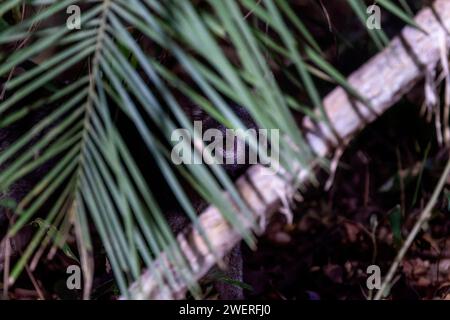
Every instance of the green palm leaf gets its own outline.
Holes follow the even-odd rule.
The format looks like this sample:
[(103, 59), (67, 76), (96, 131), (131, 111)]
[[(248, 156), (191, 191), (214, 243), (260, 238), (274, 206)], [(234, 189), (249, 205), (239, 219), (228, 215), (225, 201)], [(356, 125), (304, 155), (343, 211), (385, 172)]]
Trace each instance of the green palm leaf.
[[(74, 226), (78, 241), (79, 255), (85, 276), (85, 299), (89, 296), (93, 276), (92, 243), (89, 224), (93, 223), (106, 251), (119, 289), (127, 297), (129, 284), (138, 281), (143, 268), (154, 269), (154, 261), (164, 253), (166, 259), (158, 260), (177, 267), (183, 279), (174, 279), (169, 271), (159, 275), (161, 289), (176, 292), (177, 280), (186, 283), (197, 298), (201, 292), (192, 274), (192, 267), (179, 247), (149, 182), (143, 175), (127, 140), (113, 112), (124, 114), (133, 125), (173, 193), (174, 197), (202, 235), (196, 212), (184, 187), (186, 181), (208, 202), (218, 208), (225, 218), (250, 246), (254, 246), (255, 238), (242, 227), (241, 218), (247, 219), (256, 226), (255, 218), (221, 165), (192, 165), (174, 166), (170, 158), (172, 131), (182, 127), (198, 139), (190, 118), (184, 113), (176, 93), (181, 93), (227, 127), (247, 129), (231, 105), (238, 104), (246, 108), (260, 128), (275, 128), (280, 130), (280, 163), (286, 179), (294, 178), (299, 167), (308, 167), (315, 159), (293, 117), (292, 108), (308, 113), (311, 109), (296, 102), (277, 82), (266, 54), (277, 55), (291, 60), (297, 71), (289, 75), (304, 88), (313, 107), (322, 109), (321, 97), (315, 83), (315, 76), (320, 75), (339, 84), (353, 96), (363, 100), (321, 54), (320, 47), (287, 2), (266, 0), (260, 4), (255, 1), (230, 1), (208, 0), (203, 5), (209, 10), (203, 10), (189, 1), (121, 0), (86, 1), (81, 0), (45, 1), (31, 1), (26, 5), (39, 7), (38, 13), (10, 26), (2, 17), (21, 4), (22, 0), (9, 0), (0, 4), (0, 46), (23, 41), (27, 42), (0, 60), (0, 77), (8, 77), (20, 64), (35, 61), (34, 67), (10, 78), (5, 85), (7, 98), (0, 102), (0, 128), (8, 128), (35, 112), (41, 112), (45, 116), (0, 154), (0, 191), (5, 194), (19, 181), (50, 162), (52, 167), (19, 202), (15, 210), (17, 218), (8, 235), (13, 236), (43, 210), (47, 213), (40, 221), (59, 230), (68, 230), (69, 224)], [(41, 245), (52, 241), (42, 241), (49, 236), (45, 228), (40, 228), (10, 274), (10, 283), (14, 282)], [(65, 23), (40, 24), (64, 13), (67, 7), (74, 4), (85, 5), (81, 18), (82, 29), (69, 31)], [(187, 81), (175, 74), (156, 57), (148, 53), (141, 42), (143, 38), (157, 48), (167, 51), (182, 69)], [(256, 17), (267, 23), (281, 41), (276, 42), (245, 20), (242, 8), (253, 9)], [(406, 16), (387, 1), (382, 2), (385, 7), (405, 20)], [(255, 139), (248, 139), (249, 147), (265, 156)], [(223, 49), (223, 41), (237, 53), (232, 60)], [(222, 190), (227, 190), (237, 208), (231, 207)], [(67, 74), (72, 75), (67, 83), (61, 85), (60, 78)], [(198, 160), (202, 153), (195, 148), (194, 157)], [(48, 52), (52, 52), (46, 60), (38, 58)], [(321, 71), (310, 65), (305, 59), (311, 60)], [(357, 1), (350, 1), (358, 13)], [(82, 65), (82, 73), (73, 72)], [(324, 112), (320, 121), (327, 120)]]

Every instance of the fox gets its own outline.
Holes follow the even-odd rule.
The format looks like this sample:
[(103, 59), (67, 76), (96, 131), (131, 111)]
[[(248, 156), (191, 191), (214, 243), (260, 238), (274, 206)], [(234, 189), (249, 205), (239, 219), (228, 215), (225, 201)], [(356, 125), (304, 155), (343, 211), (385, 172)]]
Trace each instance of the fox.
[[(143, 174), (147, 179), (151, 189), (156, 190), (155, 197), (161, 202), (159, 204), (174, 235), (178, 234), (190, 224), (190, 220), (178, 204), (168, 185), (163, 184), (164, 179), (156, 164), (151, 165), (153, 160), (148, 158), (148, 154), (142, 151), (141, 143), (132, 143), (129, 147), (137, 162), (142, 164)], [(0, 127), (0, 154), (42, 119), (45, 115), (54, 110), (55, 106), (49, 106), (32, 113), (12, 126)], [(8, 199), (18, 203), (25, 197), (35, 184), (39, 182), (52, 167), (51, 161), (39, 167), (33, 174), (28, 175), (12, 185), (6, 193), (0, 195), (0, 200)], [(215, 129), (222, 131), (225, 137), (227, 128), (209, 115), (199, 107), (190, 103), (181, 103), (183, 110), (192, 122), (197, 121), (201, 122), (204, 130)], [(227, 267), (224, 271), (225, 277), (236, 282), (243, 282), (243, 258), (240, 245), (238, 245), (225, 257), (224, 262)], [(10, 225), (13, 214), (13, 210), (0, 205), (0, 239), (4, 239), (0, 244), (0, 271), (2, 270), (5, 258), (6, 244), (5, 236)], [(33, 227), (28, 225), (13, 238), (9, 240), (11, 258), (17, 257), (26, 246), (33, 234)], [(218, 281), (213, 285), (216, 289), (219, 299), (229, 300), (244, 299), (244, 293), (242, 287)], [(250, 164), (238, 164), (236, 160), (231, 163), (225, 161), (223, 165), (225, 171), (232, 180), (237, 179), (248, 168)], [(247, 110), (243, 107), (231, 104), (232, 109), (247, 128), (256, 128), (255, 124)], [(207, 207), (208, 203), (199, 196), (186, 187), (187, 193), (198, 215)], [(241, 152), (249, 152), (248, 148), (234, 144), (230, 150), (225, 150), (227, 156), (236, 159), (241, 156)], [(125, 120), (118, 120), (117, 127), (127, 133), (129, 141), (139, 140), (138, 133), (131, 139), (129, 134), (132, 123)], [(24, 72), (28, 69), (33, 67), (33, 64), (16, 68), (14, 72), (19, 73)], [(0, 91), (5, 83), (8, 79), (0, 79)], [(152, 184), (157, 183), (157, 188), (152, 188)], [(4, 98), (8, 97), (9, 92)], [(38, 135), (35, 140), (39, 139)]]

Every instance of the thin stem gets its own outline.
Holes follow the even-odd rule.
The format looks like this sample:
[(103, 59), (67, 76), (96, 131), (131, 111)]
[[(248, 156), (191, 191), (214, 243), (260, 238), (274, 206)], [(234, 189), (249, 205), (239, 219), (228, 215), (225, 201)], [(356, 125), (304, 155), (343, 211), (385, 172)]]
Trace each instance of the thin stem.
[(390, 283), (397, 269), (407, 252), (424, 223), (428, 221), (431, 216), (431, 212), (434, 207), (443, 188), (447, 180), (447, 178), (450, 172), (450, 159), (449, 159), (437, 185), (433, 192), (431, 198), (422, 212), (414, 226), (396, 257), (387, 274), (380, 289), (375, 296), (374, 300), (380, 300), (387, 287)]

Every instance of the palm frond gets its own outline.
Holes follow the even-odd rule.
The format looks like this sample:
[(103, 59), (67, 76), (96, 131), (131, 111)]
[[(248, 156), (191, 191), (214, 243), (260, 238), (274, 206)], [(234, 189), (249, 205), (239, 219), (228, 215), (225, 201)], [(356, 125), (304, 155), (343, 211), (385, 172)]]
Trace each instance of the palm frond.
[[(317, 157), (309, 148), (293, 117), (293, 109), (311, 113), (312, 108), (301, 104), (286, 92), (276, 80), (269, 60), (280, 56), (291, 61), (296, 69), (290, 75), (306, 92), (312, 107), (323, 111), (321, 95), (316, 85), (316, 77), (321, 75), (343, 87), (350, 95), (361, 101), (366, 101), (324, 57), (320, 47), (286, 1), (229, 1), (207, 0), (199, 8), (190, 1), (119, 0), (86, 1), (78, 0), (49, 1), (29, 1), (29, 5), (39, 7), (38, 13), (9, 26), (2, 18), (7, 12), (21, 5), (22, 0), (10, 0), (0, 4), (0, 47), (26, 41), (0, 62), (0, 77), (7, 77), (25, 62), (36, 61), (34, 66), (6, 81), (5, 87), (7, 98), (0, 102), (0, 128), (7, 128), (36, 112), (43, 114), (38, 122), (0, 153), (0, 191), (7, 195), (16, 183), (44, 167), (48, 168), (45, 174), (18, 203), (15, 209), (16, 222), (7, 235), (13, 236), (39, 212), (46, 212), (42, 222), (68, 231), (67, 224), (74, 224), (78, 240), (80, 257), (86, 281), (84, 297), (88, 297), (93, 277), (92, 244), (89, 225), (92, 221), (106, 251), (120, 291), (127, 297), (129, 285), (138, 280), (143, 268), (154, 269), (154, 260), (177, 266), (183, 279), (173, 279), (171, 272), (159, 274), (160, 288), (172, 298), (180, 281), (187, 283), (195, 297), (200, 297), (200, 290), (191, 273), (193, 267), (177, 243), (149, 182), (152, 177), (145, 177), (130, 147), (133, 142), (120, 128), (120, 120), (115, 119), (115, 111), (123, 114), (133, 125), (148, 152), (172, 191), (173, 196), (202, 235), (196, 212), (186, 191), (186, 181), (208, 202), (217, 207), (225, 219), (252, 247), (256, 238), (242, 227), (242, 218), (256, 227), (258, 222), (221, 165), (174, 165), (171, 160), (172, 132), (183, 127), (194, 139), (194, 149), (189, 142), (182, 142), (192, 151), (195, 161), (215, 157), (204, 145), (190, 118), (185, 114), (178, 98), (179, 93), (229, 128), (247, 130), (245, 124), (233, 110), (233, 103), (245, 107), (259, 128), (276, 129), (280, 131), (279, 174), (293, 182), (300, 168), (310, 168)], [(40, 228), (10, 274), (10, 284), (15, 281), (41, 244), (48, 244), (45, 228)], [(40, 24), (63, 12), (71, 5), (84, 5), (81, 30), (69, 30), (65, 23)], [(156, 57), (147, 52), (139, 39), (144, 39), (170, 55), (183, 70), (186, 80), (176, 74)], [(266, 34), (247, 21), (244, 9), (251, 10), (256, 18), (270, 27), (271, 35)], [(263, 158), (272, 156), (253, 138), (245, 137), (251, 149)], [(386, 0), (379, 3), (408, 23), (412, 22), (403, 11)], [(381, 48), (386, 42), (387, 37), (381, 32), (370, 34)], [(349, 0), (356, 13), (363, 19), (360, 1)], [(236, 54), (232, 59), (222, 48), (224, 41)], [(59, 81), (64, 73), (71, 73), (71, 79), (63, 84)], [(53, 51), (45, 61), (38, 58), (47, 51)], [(326, 113), (322, 112), (317, 121), (326, 122)], [(228, 192), (234, 205), (222, 193), (223, 188)], [(81, 65), (81, 72), (75, 76), (73, 70)]]

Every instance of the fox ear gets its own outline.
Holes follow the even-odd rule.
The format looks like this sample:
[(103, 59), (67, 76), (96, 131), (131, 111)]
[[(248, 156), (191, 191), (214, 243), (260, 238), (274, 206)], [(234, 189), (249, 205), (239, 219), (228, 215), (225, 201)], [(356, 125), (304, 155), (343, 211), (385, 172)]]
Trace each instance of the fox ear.
[(203, 109), (198, 106), (194, 104), (189, 102), (181, 101), (180, 104), (181, 107), (188, 117), (194, 121), (207, 119), (209, 116)]
[(194, 120), (204, 120), (210, 116), (201, 108), (195, 105), (194, 104), (191, 108), (189, 116)]

